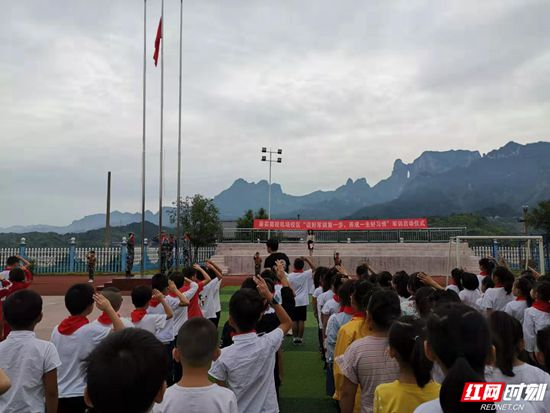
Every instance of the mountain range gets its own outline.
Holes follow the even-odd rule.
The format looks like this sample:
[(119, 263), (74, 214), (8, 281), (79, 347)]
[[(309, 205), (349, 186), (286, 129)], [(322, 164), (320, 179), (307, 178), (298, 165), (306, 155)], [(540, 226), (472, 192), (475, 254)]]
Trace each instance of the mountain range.
[[(538, 142), (523, 145), (510, 141), (504, 146), (483, 155), (477, 151), (455, 150), (441, 152), (425, 151), (409, 165), (399, 159), (395, 161), (391, 175), (371, 187), (365, 178), (354, 180), (350, 179), (343, 185), (331, 191), (316, 191), (302, 196), (286, 194), (280, 184), (272, 183), (272, 218), (295, 218), (299, 215), (305, 219), (369, 218), (383, 217), (388, 218), (422, 216), (446, 216), (456, 213), (472, 212), (485, 216), (518, 216), (522, 205), (535, 205), (539, 200), (550, 199), (550, 142)], [(243, 215), (247, 209), (267, 208), (268, 181), (262, 180), (256, 183), (237, 178), (231, 186), (214, 197), (214, 202), (219, 207), (221, 220), (233, 220)], [(75, 221), (65, 227), (57, 227), (42, 225), (0, 228), (0, 232), (20, 233), (33, 231), (37, 232), (78, 233), (105, 227), (105, 214), (94, 214)], [(122, 226), (141, 221), (140, 214), (115, 211), (111, 213), (111, 226)], [(158, 214), (146, 211), (146, 220), (154, 223), (158, 222)], [(163, 222), (169, 223), (169, 207), (163, 207)]]

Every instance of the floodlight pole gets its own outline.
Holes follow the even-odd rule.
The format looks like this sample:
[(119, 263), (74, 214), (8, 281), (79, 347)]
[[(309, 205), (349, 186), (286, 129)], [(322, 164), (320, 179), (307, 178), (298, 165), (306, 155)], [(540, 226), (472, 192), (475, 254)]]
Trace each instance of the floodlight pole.
[[(274, 162), (278, 163), (282, 163), (282, 158), (278, 157), (274, 160), (272, 154), (282, 155), (282, 149), (278, 149), (277, 151), (273, 151), (270, 147), (268, 151), (266, 147), (263, 147), (261, 153), (269, 153), (269, 159), (265, 156), (261, 157), (261, 161), (268, 162), (269, 166), (268, 195), (268, 219), (271, 220), (271, 196), (272, 174), (272, 165)], [(268, 238), (270, 238), (270, 229), (268, 229)]]

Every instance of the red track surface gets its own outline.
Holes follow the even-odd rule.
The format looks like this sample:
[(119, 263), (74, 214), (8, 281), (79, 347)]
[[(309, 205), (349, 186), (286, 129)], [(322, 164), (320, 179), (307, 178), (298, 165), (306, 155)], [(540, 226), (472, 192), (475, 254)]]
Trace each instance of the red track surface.
[[(67, 289), (72, 285), (78, 283), (87, 282), (87, 275), (83, 274), (78, 275), (35, 275), (31, 288), (40, 294), (46, 296), (55, 296), (64, 295)], [(237, 276), (232, 275), (224, 277), (223, 286), (236, 286), (241, 284), (246, 277), (245, 275)], [(95, 277), (94, 286), (98, 287), (111, 280), (120, 277), (119, 273), (110, 275), (99, 275)]]

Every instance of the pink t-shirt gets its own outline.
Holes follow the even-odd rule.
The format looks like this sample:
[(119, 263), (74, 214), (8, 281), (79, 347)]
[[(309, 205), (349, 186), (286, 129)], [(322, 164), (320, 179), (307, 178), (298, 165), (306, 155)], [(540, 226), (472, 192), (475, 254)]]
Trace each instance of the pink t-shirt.
[(388, 349), (388, 338), (367, 336), (354, 342), (349, 346), (344, 355), (337, 358), (336, 361), (339, 365), (343, 374), (352, 382), (361, 386), (361, 413), (372, 413), (374, 408), (374, 391), (379, 384), (388, 383), (398, 379), (399, 375), (399, 367), (396, 361), (389, 356)]

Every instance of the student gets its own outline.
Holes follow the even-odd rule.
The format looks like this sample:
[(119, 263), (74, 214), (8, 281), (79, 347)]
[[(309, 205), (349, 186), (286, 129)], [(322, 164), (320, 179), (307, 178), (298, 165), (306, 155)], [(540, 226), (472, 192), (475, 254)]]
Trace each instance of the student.
[(479, 289), (480, 284), (477, 275), (467, 272), (463, 272), (461, 277), (463, 288), (459, 293), (459, 297), (463, 303), (472, 307), (472, 308), (479, 309), (477, 305), (477, 301), (481, 298), (481, 293)]
[(538, 366), (543, 369), (550, 374), (550, 325), (537, 332), (537, 346), (538, 350), (535, 354), (535, 356)]
[(515, 278), (513, 274), (505, 267), (499, 266), (493, 271), (493, 279), (495, 286), (486, 290), (480, 302), (480, 309), (486, 311), (487, 317), (493, 311), (501, 311), (509, 302), (513, 300), (512, 290)]
[(379, 272), (381, 273), (376, 274), (376, 283), (382, 288), (387, 288), (391, 289), (392, 287), (392, 276), (390, 272), (386, 271)]
[(6, 265), (4, 271), (0, 272), (0, 281), (9, 277), (9, 272), (15, 268), (19, 268), (23, 270), (25, 274), (25, 281), (30, 283), (33, 279), (33, 275), (29, 268), (31, 264), (28, 260), (18, 255), (7, 257), (6, 261)]
[(340, 274), (336, 274), (332, 279), (331, 289), (333, 293), (332, 298), (326, 302), (323, 306), (321, 310), (321, 316), (323, 328), (323, 337), (326, 338), (326, 327), (330, 316), (339, 312), (341, 307), (341, 300), (338, 294), (338, 290), (343, 283), (343, 279)]
[(481, 285), (484, 279), (488, 277), (491, 278), (494, 270), (495, 270), (496, 264), (494, 259), (489, 257), (485, 257), (479, 260), (479, 269), (480, 271), (478, 277), (479, 284)]
[[(206, 286), (210, 283), (211, 279), (207, 272), (198, 264), (195, 264), (191, 267), (187, 267), (183, 269), (184, 276), (197, 284), (198, 288), (196, 292), (190, 300), (188, 308), (188, 318), (190, 319), (196, 317), (203, 317), (199, 302), (200, 294), (204, 288)], [(192, 287), (189, 285), (185, 285), (181, 291), (184, 292), (188, 291)]]
[(435, 307), (442, 304), (452, 302), (461, 302), (459, 296), (452, 290), (433, 289), (432, 287), (423, 287), (415, 292), (415, 300), (418, 313), (421, 318), (427, 318)]
[(427, 285), (422, 281), (422, 277), (423, 273), (415, 272), (409, 276), (409, 281), (407, 287), (410, 297), (405, 301), (401, 301), (401, 310), (403, 315), (411, 315), (416, 316), (417, 314), (416, 305), (414, 296), (417, 290)]
[[(288, 275), (289, 282), (295, 294), (295, 306), (291, 314), (290, 314), (293, 321), (292, 331), (294, 344), (303, 344), (303, 339), (305, 324), (307, 317), (307, 307), (309, 304), (309, 282), (312, 278), (316, 267), (308, 257), (295, 258), (293, 268), (294, 266), (294, 271)], [(310, 269), (304, 271), (305, 262), (309, 265)]]
[[(503, 382), (507, 384), (535, 383), (540, 384), (547, 384), (547, 388), (550, 388), (550, 375), (539, 368), (531, 365), (520, 360), (520, 356), (524, 350), (523, 332), (522, 327), (518, 320), (506, 313), (501, 311), (491, 312), (489, 319), (489, 324), (494, 346), (496, 350), (496, 359), (495, 366), (486, 368), (485, 373), (485, 377), (488, 382)], [(550, 412), (550, 392), (546, 391), (545, 401), (531, 402), (531, 404), (536, 411), (540, 413), (546, 413)]]
[(351, 296), (354, 290), (355, 282), (351, 280), (346, 281), (338, 288), (337, 293), (341, 307), (338, 313), (331, 315), (326, 324), (326, 359), (327, 363), (326, 382), (326, 390), (328, 396), (333, 396), (334, 392), (334, 376), (333, 372), (334, 350), (336, 344), (339, 328), (350, 321), (355, 313), (355, 309), (351, 306)]
[(528, 277), (521, 276), (514, 283), (512, 292), (515, 297), (515, 300), (511, 301), (504, 307), (503, 311), (517, 319), (523, 325), (524, 313), (525, 309), (531, 306), (533, 301), (531, 295), (531, 291), (533, 284)]
[(434, 382), (431, 377), (433, 362), (426, 357), (424, 350), (424, 342), (426, 334), (425, 321), (409, 316), (404, 316), (392, 324), (388, 338), (390, 356), (396, 360), (399, 366), (399, 377), (395, 382), (382, 384), (376, 387), (374, 395), (374, 413), (412, 413), (420, 404), (438, 398), (440, 385)]
[[(292, 321), (281, 305), (273, 300), (273, 296), (269, 291), (264, 280), (259, 277), (254, 277), (257, 287), (257, 292), (249, 289), (241, 289), (234, 293), (229, 302), (229, 321), (238, 334), (233, 337), (234, 343), (230, 346), (222, 349), (220, 357), (213, 363), (209, 373), (219, 384), (230, 388), (235, 393), (240, 413), (255, 412), (275, 413), (279, 411), (275, 388), (273, 371), (275, 362), (274, 354), (280, 347), (286, 333), (292, 327)], [(254, 330), (263, 310), (262, 298), (271, 304), (281, 324), (272, 332), (259, 337)]]
[(454, 268), (451, 272), (451, 276), (449, 284), (446, 288), (447, 289), (454, 291), (458, 296), (461, 290), (463, 290), (462, 280), (462, 276), (464, 272), (463, 270), (458, 268)]
[(535, 299), (531, 307), (527, 308), (524, 313), (523, 331), (525, 342), (525, 349), (530, 355), (531, 359), (534, 359), (534, 352), (537, 351), (536, 342), (537, 332), (550, 325), (550, 282), (546, 281), (539, 281), (536, 285), (533, 292)]
[(152, 333), (141, 329), (129, 328), (109, 335), (89, 354), (84, 363), (85, 379), (86, 383), (85, 398), (86, 404), (93, 409), (93, 413), (119, 413), (123, 412), (142, 413), (150, 412), (154, 402), (161, 402), (166, 388), (165, 376), (168, 366), (168, 362), (164, 348)]
[(195, 318), (186, 322), (179, 331), (177, 344), (173, 353), (174, 359), (182, 365), (184, 374), (180, 381), (173, 386), (169, 387), (164, 396), (162, 403), (156, 404), (153, 409), (153, 413), (178, 413), (183, 411), (191, 413), (238, 413), (237, 401), (235, 395), (231, 390), (211, 383), (208, 377), (208, 371), (213, 360), (218, 356), (220, 351), (217, 346), (217, 331), (215, 326), (209, 321), (203, 318)]
[[(146, 330), (153, 334), (156, 334), (166, 326), (167, 321), (173, 317), (173, 312), (170, 306), (167, 304), (163, 294), (157, 290), (153, 291), (148, 285), (141, 285), (133, 288), (131, 295), (132, 302), (135, 308), (131, 313), (130, 319), (134, 327)], [(147, 311), (152, 298), (159, 302), (164, 310), (164, 314), (149, 314)]]
[[(167, 313), (164, 303), (174, 313), (181, 307), (188, 307), (190, 300), (180, 291), (179, 291), (173, 281), (169, 280), (167, 276), (162, 274), (155, 274), (152, 278), (151, 284), (153, 289), (160, 292), (164, 298), (164, 302), (156, 298), (151, 299), (146, 310), (148, 315), (156, 315), (165, 316)], [(166, 319), (165, 326), (155, 332), (155, 336), (165, 347), (169, 361), (169, 367), (166, 380), (169, 387), (174, 383), (173, 372), (174, 367), (172, 364), (172, 351), (174, 347), (174, 316)]]
[[(101, 295), (103, 295), (110, 303), (114, 310), (117, 314), (123, 323), (125, 328), (130, 328), (134, 326), (129, 319), (120, 318), (119, 311), (123, 301), (122, 295), (119, 289), (115, 287), (106, 287), (101, 291)], [(104, 311), (100, 315), (97, 319), (92, 322), (99, 329), (104, 329), (108, 334), (113, 328), (113, 324), (111, 319), (108, 313)]]
[(399, 367), (396, 361), (389, 357), (387, 352), (388, 340), (388, 331), (394, 321), (400, 317), (401, 313), (399, 298), (395, 292), (386, 290), (373, 292), (367, 307), (366, 322), (371, 333), (363, 338), (357, 340), (349, 346), (344, 355), (335, 359), (345, 377), (341, 392), (340, 406), (342, 413), (352, 413), (354, 409), (356, 394), (359, 384), (361, 389), (361, 413), (372, 413), (374, 408), (374, 391), (379, 384), (391, 382), (399, 377)]
[(318, 329), (317, 328), (318, 333), (319, 349), (322, 355), (324, 353), (323, 348), (323, 334), (320, 319), (320, 314), (318, 310), (318, 299), (321, 294), (326, 291), (323, 286), (323, 279), (325, 275), (328, 271), (328, 267), (318, 267), (314, 273), (314, 284), (315, 288), (312, 296), (311, 305), (314, 317), (317, 323)]
[(91, 313), (95, 302), (99, 310), (104, 311), (112, 321), (114, 331), (124, 329), (124, 325), (107, 299), (99, 294), (95, 294), (93, 287), (89, 284), (75, 284), (68, 289), (65, 295), (65, 305), (70, 315), (53, 329), (50, 340), (55, 346), (62, 364), (58, 369), (58, 375), (57, 379), (59, 391), (59, 400), (58, 413), (84, 412), (86, 408), (84, 401), (84, 394), (85, 384), (84, 377), (81, 373), (83, 361), (93, 349), (97, 345), (108, 336), (111, 330), (107, 330), (93, 323), (89, 323), (87, 316)]
[[(25, 272), (21, 267), (15, 267), (9, 271), (8, 280), (2, 280), (2, 285), (6, 286), (0, 290), (0, 299), (3, 299), (16, 292), (17, 291), (29, 288), (30, 284), (26, 277)], [(3, 322), (2, 313), (2, 304), (0, 301), (0, 341), (6, 338), (11, 330), (8, 323)]]
[(453, 303), (437, 307), (427, 320), (427, 339), (425, 343), (426, 356), (435, 363), (439, 365), (445, 374), (445, 378), (441, 386), (439, 398), (433, 400), (420, 405), (414, 413), (436, 413), (481, 412), (485, 404), (472, 402), (462, 403), (460, 402), (465, 382), (485, 382), (484, 373), (486, 361), (492, 358), (493, 351), (488, 324), (482, 315), (477, 311), (466, 305)]
[(260, 275), (261, 271), (262, 259), (259, 252), (257, 251), (254, 256), (253, 258), (255, 271), (254, 270), (254, 275)]
[(11, 380), (11, 388), (0, 397), (0, 411), (4, 413), (37, 412), (56, 413), (58, 406), (57, 369), (61, 364), (56, 348), (52, 343), (36, 338), (34, 331), (35, 327), (42, 319), (42, 297), (32, 290), (20, 290), (9, 296), (4, 303), (4, 314), (6, 322), (11, 326), (11, 331), (7, 339), (0, 344), (0, 367)]
[[(354, 342), (370, 334), (370, 330), (365, 320), (366, 314), (366, 310), (372, 294), (378, 290), (377, 286), (369, 281), (364, 280), (357, 283), (351, 297), (352, 306), (355, 312), (351, 320), (339, 329), (334, 350), (334, 360), (345, 353), (349, 346)], [(344, 381), (344, 376), (338, 364), (339, 363), (333, 363), (334, 374), (335, 392), (333, 396), (334, 400), (339, 401)], [(358, 389), (356, 396), (355, 411), (359, 413), (361, 404), (361, 394)]]
[(218, 328), (219, 318), (221, 307), (219, 294), (223, 277), (222, 271), (214, 263), (207, 259), (206, 263), (207, 271), (211, 279), (211, 280), (204, 288), (201, 294), (203, 304), (202, 308), (203, 316), (211, 321)]
[(274, 269), (275, 265), (278, 260), (284, 260), (285, 264), (285, 272), (288, 272), (290, 267), (290, 261), (287, 255), (278, 251), (279, 247), (279, 241), (276, 239), (269, 239), (266, 244), (267, 251), (269, 255), (265, 258), (264, 263), (264, 268), (269, 269)]
[(95, 272), (96, 263), (97, 259), (96, 254), (94, 250), (91, 250), (86, 256), (87, 262), (87, 266), (89, 279), (88, 281), (89, 283), (93, 283)]
[(397, 293), (399, 297), (401, 303), (408, 300), (411, 295), (407, 288), (409, 280), (409, 275), (404, 271), (397, 271), (392, 278), (392, 287)]

